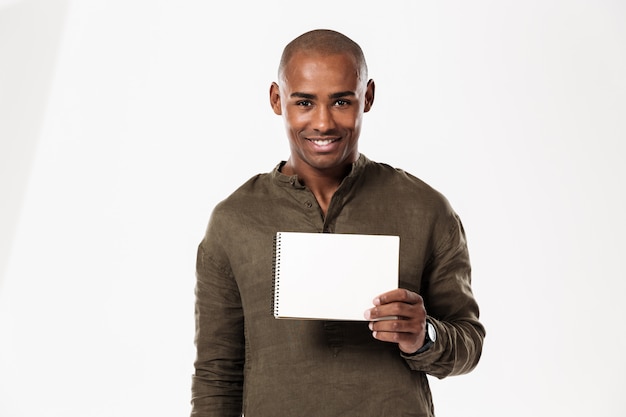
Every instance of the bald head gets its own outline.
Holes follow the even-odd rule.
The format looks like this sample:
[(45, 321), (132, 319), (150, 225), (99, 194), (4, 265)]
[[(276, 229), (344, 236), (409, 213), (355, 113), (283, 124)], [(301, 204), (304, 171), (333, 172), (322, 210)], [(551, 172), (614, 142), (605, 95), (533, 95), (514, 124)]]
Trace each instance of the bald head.
[(338, 32), (331, 30), (319, 29), (304, 33), (293, 40), (284, 48), (278, 71), (279, 80), (282, 79), (285, 68), (295, 54), (301, 53), (309, 55), (326, 55), (347, 54), (353, 57), (360, 81), (367, 83), (368, 72), (365, 57), (359, 45), (346, 36)]

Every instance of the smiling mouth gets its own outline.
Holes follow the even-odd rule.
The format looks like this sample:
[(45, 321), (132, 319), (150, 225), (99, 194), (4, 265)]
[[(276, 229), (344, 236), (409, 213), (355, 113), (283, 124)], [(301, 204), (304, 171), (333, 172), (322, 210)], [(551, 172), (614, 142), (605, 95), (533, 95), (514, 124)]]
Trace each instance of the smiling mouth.
[(318, 146), (326, 146), (339, 140), (341, 138), (335, 138), (331, 139), (306, 139)]

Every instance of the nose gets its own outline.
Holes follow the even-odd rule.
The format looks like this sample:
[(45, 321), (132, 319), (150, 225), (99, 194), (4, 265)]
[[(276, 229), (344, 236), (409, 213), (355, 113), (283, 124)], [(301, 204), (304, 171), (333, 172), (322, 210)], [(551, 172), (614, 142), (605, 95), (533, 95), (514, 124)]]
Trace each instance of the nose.
[(324, 132), (333, 129), (335, 126), (335, 124), (333, 116), (332, 111), (329, 107), (325, 106), (318, 106), (313, 116), (312, 126), (316, 131)]

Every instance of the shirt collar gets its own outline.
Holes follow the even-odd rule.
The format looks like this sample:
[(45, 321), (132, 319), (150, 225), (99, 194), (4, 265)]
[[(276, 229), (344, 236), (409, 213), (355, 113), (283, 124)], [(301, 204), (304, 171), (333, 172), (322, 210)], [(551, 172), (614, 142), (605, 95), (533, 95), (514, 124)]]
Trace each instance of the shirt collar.
[[(281, 161), (273, 170), (271, 173), (273, 180), (278, 184), (282, 186), (289, 186), (300, 189), (305, 187), (299, 180), (297, 175), (285, 175), (280, 171), (287, 161)], [(356, 179), (363, 170), (365, 166), (370, 160), (363, 154), (359, 154), (358, 159), (353, 164), (350, 172), (343, 181), (342, 184), (351, 183)]]

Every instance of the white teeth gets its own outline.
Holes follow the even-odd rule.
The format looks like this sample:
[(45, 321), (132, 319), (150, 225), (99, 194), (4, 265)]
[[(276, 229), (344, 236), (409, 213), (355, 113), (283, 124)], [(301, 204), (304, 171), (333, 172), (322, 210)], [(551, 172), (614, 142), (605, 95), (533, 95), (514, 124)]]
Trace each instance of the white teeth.
[(333, 140), (313, 140), (313, 141), (316, 145), (323, 146), (327, 145), (333, 142)]

